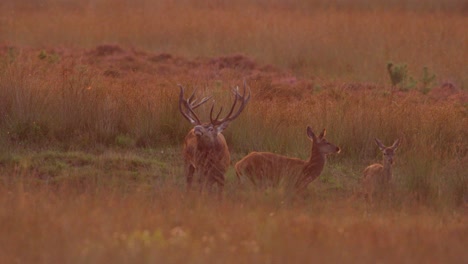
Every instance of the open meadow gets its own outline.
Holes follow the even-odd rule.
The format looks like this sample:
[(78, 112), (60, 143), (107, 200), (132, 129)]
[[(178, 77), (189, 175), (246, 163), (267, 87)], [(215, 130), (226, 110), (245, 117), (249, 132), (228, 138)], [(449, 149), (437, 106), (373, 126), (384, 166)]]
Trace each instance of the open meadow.
[[(468, 255), (468, 65), (468, 5), (463, 1), (370, 1), (273, 0), (235, 1), (124, 1), (6, 0), (0, 2), (0, 263), (401, 263), (467, 263)], [(327, 128), (327, 139), (341, 148), (341, 153), (329, 156), (322, 174), (299, 196), (281, 187), (256, 190), (247, 179), (239, 183), (233, 165), (228, 168), (223, 199), (212, 193), (187, 192), (182, 153), (183, 139), (192, 126), (179, 112), (179, 83), (199, 97), (212, 96), (218, 108), (229, 109), (232, 99), (231, 87), (241, 86), (245, 80), (253, 96), (244, 110), (223, 133), (231, 153), (231, 166), (251, 151), (266, 151), (307, 160), (311, 146), (306, 130), (307, 125), (317, 132)], [(388, 145), (400, 138), (393, 168), (393, 181), (387, 195), (370, 203), (360, 196), (362, 174), (365, 167), (383, 159), (374, 137)], [(195, 110), (203, 120), (209, 120), (211, 101)]]

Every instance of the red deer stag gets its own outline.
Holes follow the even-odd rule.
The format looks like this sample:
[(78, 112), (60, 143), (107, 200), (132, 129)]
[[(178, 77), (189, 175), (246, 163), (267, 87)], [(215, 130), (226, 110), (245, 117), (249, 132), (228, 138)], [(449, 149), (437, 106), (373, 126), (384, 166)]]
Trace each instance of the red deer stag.
[(399, 145), (399, 138), (394, 142), (392, 146), (388, 147), (383, 144), (380, 140), (376, 138), (375, 141), (378, 146), (383, 154), (383, 164), (376, 163), (366, 167), (363, 173), (362, 185), (363, 193), (365, 197), (368, 201), (372, 203), (374, 193), (377, 188), (382, 193), (388, 185), (392, 179), (392, 168), (394, 155)]
[(296, 191), (300, 192), (306, 189), (308, 185), (320, 175), (324, 167), (327, 154), (340, 153), (340, 148), (325, 140), (326, 129), (317, 137), (309, 126), (307, 129), (307, 135), (312, 141), (312, 146), (310, 158), (306, 161), (300, 159), (283, 156), (268, 152), (253, 152), (249, 154), (240, 161), (236, 163), (235, 168), (239, 182), (242, 176), (246, 176), (256, 187), (268, 185), (277, 186), (282, 182), (288, 187), (293, 187)]
[[(233, 89), (234, 97), (234, 101), (226, 117), (219, 119), (222, 109), (213, 118), (214, 102), (211, 108), (210, 115), (210, 122), (206, 123), (201, 122), (194, 109), (205, 103), (210, 97), (206, 97), (197, 102), (195, 95), (195, 91), (188, 99), (184, 99), (184, 89), (180, 84), (179, 109), (182, 115), (194, 126), (185, 137), (183, 150), (183, 154), (185, 162), (185, 174), (187, 182), (187, 190), (191, 189), (194, 175), (201, 190), (205, 187), (211, 189), (215, 182), (218, 186), (218, 191), (221, 196), (224, 186), (224, 176), (230, 164), (230, 153), (225, 139), (222, 133), (227, 127), (229, 123), (238, 117), (244, 109), (250, 99), (250, 89), (246, 95), (246, 84), (244, 81), (244, 88), (242, 96), (239, 92), (238, 86)], [(236, 112), (235, 109), (239, 102)]]

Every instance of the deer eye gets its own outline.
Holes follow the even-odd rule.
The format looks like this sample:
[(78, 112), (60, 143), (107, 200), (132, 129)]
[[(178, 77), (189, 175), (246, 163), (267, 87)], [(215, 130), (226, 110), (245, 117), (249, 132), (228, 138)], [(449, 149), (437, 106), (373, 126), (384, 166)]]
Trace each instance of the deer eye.
[(213, 132), (214, 130), (214, 128), (213, 127), (209, 127), (208, 130), (209, 132)]

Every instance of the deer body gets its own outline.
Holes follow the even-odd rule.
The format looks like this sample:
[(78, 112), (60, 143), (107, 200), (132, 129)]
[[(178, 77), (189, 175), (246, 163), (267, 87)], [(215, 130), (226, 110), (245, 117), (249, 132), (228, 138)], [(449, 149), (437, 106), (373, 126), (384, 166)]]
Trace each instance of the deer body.
[(382, 164), (378, 164), (378, 163), (370, 165), (363, 170), (363, 178), (362, 183), (363, 191), (364, 195), (369, 202), (372, 202), (374, 193), (378, 190), (378, 192), (382, 192), (389, 187), (389, 185), (392, 180), (392, 167), (394, 162), (393, 160), (395, 152), (399, 145), (399, 140), (395, 141), (392, 146), (388, 147), (383, 144), (379, 139), (375, 139), (376, 144), (377, 144), (382, 152), (383, 156), (383, 160)]
[(185, 163), (185, 171), (187, 182), (187, 186), (190, 190), (192, 186), (193, 179), (195, 172), (198, 180), (198, 184), (203, 184), (212, 185), (217, 182), (221, 189), (224, 185), (224, 176), (230, 164), (230, 153), (227, 144), (223, 135), (219, 134), (215, 137), (213, 142), (206, 142), (195, 134), (195, 128), (190, 130), (185, 139), (184, 143), (183, 152)]
[(235, 169), (240, 182), (241, 176), (245, 176), (257, 187), (269, 185), (278, 186), (282, 179), (281, 175), (285, 175), (289, 174), (292, 179), (294, 177), (293, 172), (300, 172), (304, 166), (305, 161), (298, 159), (279, 155), (268, 152), (252, 152), (235, 164)]
[[(205, 187), (211, 188), (216, 182), (220, 195), (224, 187), (224, 176), (230, 164), (230, 153), (225, 139), (222, 133), (227, 127), (229, 123), (239, 116), (250, 99), (250, 92), (246, 96), (246, 85), (244, 81), (244, 94), (240, 95), (237, 88), (233, 90), (235, 99), (230, 111), (225, 118), (219, 119), (222, 109), (218, 113), (213, 119), (213, 115), (214, 103), (211, 108), (210, 115), (210, 122), (202, 123), (194, 111), (198, 107), (207, 101), (209, 97), (204, 98), (198, 102), (194, 97), (194, 92), (188, 99), (184, 99), (184, 88), (180, 85), (179, 108), (182, 115), (194, 126), (188, 133), (185, 138), (183, 147), (184, 167), (187, 184), (187, 189), (190, 190), (195, 176), (201, 191)], [(241, 102), (235, 114), (234, 111), (238, 102)]]
[(292, 158), (268, 152), (252, 152), (241, 160), (236, 163), (235, 167), (237, 175), (240, 181), (242, 176), (246, 176), (256, 187), (268, 185), (277, 186), (283, 183), (288, 187), (292, 187), (295, 191), (301, 191), (307, 188), (308, 184), (317, 178), (321, 173), (325, 164), (327, 154), (336, 153), (340, 153), (340, 148), (330, 143), (324, 138), (326, 131), (324, 130), (317, 138), (309, 126), (307, 129), (308, 136), (313, 142), (310, 158), (306, 161), (296, 158)]

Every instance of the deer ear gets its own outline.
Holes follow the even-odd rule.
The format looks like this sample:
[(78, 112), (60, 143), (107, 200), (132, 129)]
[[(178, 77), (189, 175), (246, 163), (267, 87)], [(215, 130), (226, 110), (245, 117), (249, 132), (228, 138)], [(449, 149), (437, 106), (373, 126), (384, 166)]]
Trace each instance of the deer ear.
[(308, 126), (307, 129), (307, 134), (310, 139), (314, 141), (318, 140), (317, 139), (316, 136), (312, 130), (310, 126)]
[(381, 150), (384, 150), (386, 147), (379, 139), (375, 138), (375, 141), (378, 146)]
[(319, 136), (320, 139), (324, 138), (326, 135), (326, 129), (323, 129), (323, 130)]
[(216, 128), (217, 133), (219, 134), (221, 133), (228, 127), (229, 123), (230, 122), (224, 122), (222, 123), (218, 126)]
[(400, 139), (397, 139), (393, 144), (391, 148), (394, 150), (396, 150), (398, 147), (400, 143)]

